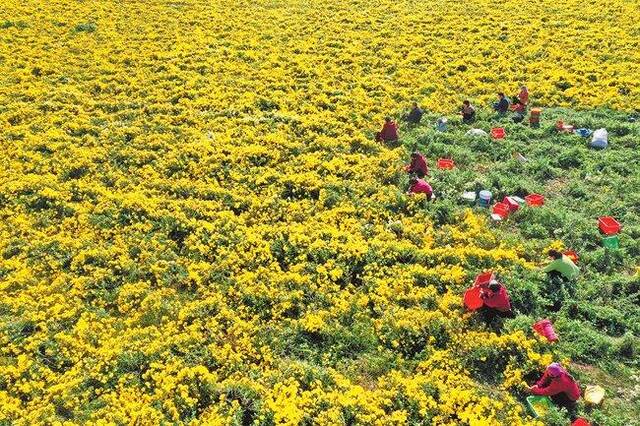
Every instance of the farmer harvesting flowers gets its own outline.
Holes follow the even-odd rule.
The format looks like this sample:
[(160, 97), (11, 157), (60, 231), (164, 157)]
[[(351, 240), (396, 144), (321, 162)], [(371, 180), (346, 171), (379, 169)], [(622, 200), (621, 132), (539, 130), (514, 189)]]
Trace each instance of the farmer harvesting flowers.
[(575, 280), (578, 276), (580, 271), (571, 258), (554, 249), (550, 249), (548, 252), (549, 257), (553, 259), (543, 270), (548, 276), (550, 280), (555, 281), (561, 280), (562, 281), (566, 281)]
[(427, 164), (426, 159), (420, 152), (414, 151), (411, 155), (411, 162), (405, 166), (405, 170), (409, 173), (414, 174), (419, 178), (422, 178), (428, 174), (428, 168)]
[(511, 309), (510, 297), (504, 285), (493, 279), (488, 285), (481, 289), (480, 296), (483, 301), (483, 305), (479, 310), (483, 317), (486, 323), (490, 323), (497, 317), (512, 317), (513, 313)]
[(549, 287), (547, 293), (553, 302), (552, 310), (559, 311), (563, 301), (567, 299), (575, 296), (575, 281), (578, 276), (580, 271), (571, 258), (554, 249), (547, 251), (552, 261), (542, 270), (547, 274)]
[(396, 122), (391, 119), (392, 118), (387, 116), (385, 119), (385, 122), (381, 131), (377, 133), (376, 137), (376, 141), (383, 141), (388, 143), (397, 141), (399, 137), (398, 134), (398, 128)]
[(406, 117), (406, 121), (410, 123), (411, 124), (419, 124), (424, 113), (424, 111), (420, 108), (416, 102), (414, 102), (411, 110), (409, 113)]
[(526, 86), (522, 85), (519, 93), (517, 96), (519, 103), (525, 106), (527, 106), (529, 101), (529, 94), (528, 90)]
[(510, 103), (508, 99), (503, 92), (499, 92), (498, 95), (498, 100), (493, 106), (494, 109), (498, 114), (502, 115), (506, 114), (509, 109)]
[(576, 410), (577, 412), (576, 401), (581, 397), (580, 389), (574, 378), (558, 363), (551, 363), (546, 369), (542, 377), (538, 380), (534, 386), (528, 388), (528, 391), (535, 395), (544, 396), (549, 396), (554, 403), (560, 407), (567, 409), (572, 420), (577, 419)]
[(472, 123), (475, 119), (475, 115), (476, 113), (475, 109), (468, 99), (463, 102), (462, 110), (461, 108), (462, 121), (464, 124), (468, 124)]
[(408, 193), (410, 194), (416, 194), (423, 193), (427, 195), (427, 199), (431, 199), (433, 194), (433, 190), (429, 183), (422, 179), (413, 176), (410, 180), (410, 185)]

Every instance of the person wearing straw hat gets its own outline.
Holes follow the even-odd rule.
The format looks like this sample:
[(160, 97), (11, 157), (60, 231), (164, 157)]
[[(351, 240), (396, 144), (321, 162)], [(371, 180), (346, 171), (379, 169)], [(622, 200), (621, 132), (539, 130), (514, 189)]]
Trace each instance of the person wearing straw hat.
[(577, 402), (581, 395), (579, 386), (575, 379), (563, 368), (561, 364), (553, 362), (547, 367), (542, 377), (531, 387), (527, 390), (534, 395), (543, 396), (548, 396), (558, 406), (564, 408), (568, 411), (572, 421), (577, 418)]

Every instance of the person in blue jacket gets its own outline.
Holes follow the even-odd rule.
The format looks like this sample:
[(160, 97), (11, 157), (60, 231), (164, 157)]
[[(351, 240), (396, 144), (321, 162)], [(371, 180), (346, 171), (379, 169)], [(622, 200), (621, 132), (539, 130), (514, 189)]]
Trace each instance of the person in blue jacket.
[(422, 109), (418, 106), (418, 104), (414, 102), (412, 108), (410, 112), (406, 117), (406, 121), (410, 123), (415, 125), (420, 123), (421, 120), (424, 113)]
[(493, 107), (495, 111), (499, 113), (501, 115), (503, 115), (507, 113), (509, 109), (510, 103), (508, 99), (505, 95), (505, 94), (501, 92), (499, 93), (498, 94), (498, 102), (494, 103)]

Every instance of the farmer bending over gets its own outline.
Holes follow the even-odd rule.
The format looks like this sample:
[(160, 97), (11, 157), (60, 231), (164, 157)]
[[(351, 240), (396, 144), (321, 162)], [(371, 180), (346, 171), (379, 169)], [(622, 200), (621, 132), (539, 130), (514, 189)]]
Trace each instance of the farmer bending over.
[(513, 104), (510, 108), (514, 113), (513, 120), (516, 123), (522, 122), (524, 119), (526, 111), (526, 105), (521, 102), (519, 100)]
[(427, 199), (431, 199), (433, 194), (432, 187), (424, 180), (420, 178), (412, 177), (410, 181), (409, 195), (422, 193), (426, 194)]
[(571, 258), (556, 250), (550, 249), (548, 254), (552, 260), (543, 270), (548, 276), (550, 280), (573, 280), (577, 278), (580, 271)]
[(513, 317), (513, 313), (511, 309), (510, 298), (508, 293), (504, 285), (494, 279), (488, 284), (489, 285), (481, 289), (480, 296), (483, 301), (483, 305), (480, 311), (486, 324), (492, 323), (496, 317)]
[(410, 123), (411, 124), (419, 124), (424, 113), (422, 109), (420, 108), (419, 108), (418, 104), (414, 102), (412, 108), (410, 112), (406, 117), (406, 121)]
[(376, 136), (376, 141), (383, 141), (388, 143), (391, 142), (395, 142), (399, 139), (398, 132), (398, 128), (396, 123), (390, 117), (386, 117), (385, 122), (382, 129)]
[(418, 178), (422, 178), (428, 174), (428, 168), (426, 160), (424, 156), (418, 151), (414, 151), (411, 155), (411, 163), (405, 166), (405, 170), (409, 173), (415, 174)]
[(549, 286), (547, 293), (553, 302), (553, 310), (558, 311), (562, 305), (562, 301), (575, 296), (575, 281), (579, 274), (580, 270), (569, 257), (556, 250), (550, 249), (547, 254), (553, 259), (542, 271), (547, 273)]
[(549, 396), (554, 403), (560, 407), (566, 408), (573, 422), (577, 417), (577, 412), (576, 401), (581, 397), (580, 389), (574, 378), (558, 363), (552, 363), (546, 369), (545, 373), (536, 383), (536, 384), (528, 389), (532, 394), (542, 396)]

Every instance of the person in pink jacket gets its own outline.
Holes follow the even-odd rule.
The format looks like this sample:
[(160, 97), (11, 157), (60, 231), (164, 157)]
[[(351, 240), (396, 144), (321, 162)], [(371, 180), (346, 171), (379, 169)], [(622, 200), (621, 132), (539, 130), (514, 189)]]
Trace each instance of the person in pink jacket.
[[(497, 317), (504, 318), (512, 318), (515, 316), (512, 311), (510, 297), (505, 286), (494, 279), (488, 285), (483, 287), (480, 293), (480, 296), (483, 301), (483, 305), (480, 311), (483, 319), (488, 325), (492, 324)], [(498, 328), (501, 324), (497, 324)]]
[(409, 194), (415, 194), (422, 193), (426, 194), (427, 199), (431, 199), (433, 194), (432, 187), (425, 180), (418, 178), (413, 177), (410, 180)]
[(566, 408), (572, 420), (577, 419), (577, 401), (581, 395), (580, 389), (578, 384), (572, 376), (558, 363), (552, 363), (546, 369), (542, 377), (529, 390), (533, 395), (549, 396), (554, 403), (560, 407)]

